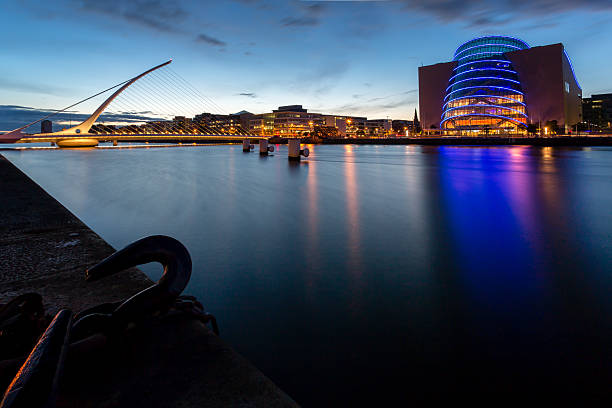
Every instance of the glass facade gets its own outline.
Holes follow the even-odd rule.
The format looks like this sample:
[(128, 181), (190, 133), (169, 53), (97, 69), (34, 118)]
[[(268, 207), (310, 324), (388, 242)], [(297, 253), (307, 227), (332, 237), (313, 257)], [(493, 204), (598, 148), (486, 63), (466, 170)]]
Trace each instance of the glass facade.
[(463, 44), (455, 51), (454, 58), (457, 64), (447, 86), (440, 127), (453, 133), (524, 133), (527, 125), (527, 113), (520, 81), (517, 73), (513, 68), (511, 63), (503, 53), (530, 48), (524, 41), (508, 37), (491, 36), (474, 39)]

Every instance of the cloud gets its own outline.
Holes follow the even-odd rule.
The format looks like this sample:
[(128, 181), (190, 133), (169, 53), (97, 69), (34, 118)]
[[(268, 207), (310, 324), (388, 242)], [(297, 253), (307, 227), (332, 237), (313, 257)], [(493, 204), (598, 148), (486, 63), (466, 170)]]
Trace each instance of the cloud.
[(342, 59), (336, 60), (327, 60), (314, 67), (311, 71), (301, 74), (298, 80), (304, 83), (309, 83), (309, 84), (325, 82), (332, 79), (336, 79), (340, 77), (349, 70), (350, 66), (348, 60)]
[(174, 0), (132, 0), (128, 1), (120, 0), (91, 1), (85, 0), (70, 0), (76, 5), (76, 9), (82, 12), (99, 14), (114, 20), (120, 19), (129, 25), (137, 25), (153, 31), (189, 36), (193, 36), (195, 42), (202, 43), (218, 47), (225, 47), (227, 43), (219, 39), (203, 33), (198, 33), (194, 28), (202, 25), (201, 21), (196, 25), (190, 23), (190, 19), (194, 18), (194, 13), (190, 10), (185, 9), (180, 1)]
[(326, 7), (321, 3), (315, 3), (313, 4), (306, 4), (308, 5), (301, 4), (296, 13), (299, 14), (296, 16), (286, 17), (280, 20), (281, 25), (288, 27), (298, 27), (315, 26), (319, 25), (321, 17)]
[(319, 97), (330, 92), (337, 84), (342, 76), (349, 70), (350, 66), (349, 62), (344, 59), (326, 59), (315, 64), (306, 66), (305, 69), (297, 74), (291, 85), (293, 92), (302, 93), (313, 92), (316, 97)]
[[(13, 105), (0, 105), (0, 130), (12, 130), (40, 119), (56, 111), (48, 109), (44, 109)], [(149, 111), (138, 112), (132, 111), (121, 111), (119, 112), (104, 112), (100, 117), (97, 122), (108, 122), (131, 123), (137, 124), (153, 120), (164, 120)], [(88, 113), (83, 113), (67, 111), (56, 114), (49, 118), (52, 122), (54, 131), (60, 130), (62, 126), (71, 123), (74, 125), (81, 122), (91, 115)], [(40, 124), (36, 124), (26, 129), (26, 132), (36, 132), (40, 131)]]
[(523, 2), (511, 0), (493, 0), (489, 1), (479, 0), (397, 0), (405, 10), (412, 12), (422, 12), (433, 16), (443, 22), (465, 22), (468, 26), (477, 27), (489, 27), (515, 21), (516, 17), (527, 19), (541, 18), (570, 11), (612, 11), (612, 2), (608, 0), (534, 0)]
[(164, 0), (132, 0), (128, 1), (120, 0), (91, 1), (85, 0), (73, 0), (77, 7), (83, 11), (104, 14), (114, 18), (120, 18), (126, 20), (132, 24), (137, 24), (155, 30), (165, 32), (182, 32), (182, 23), (186, 21), (189, 16), (188, 12), (184, 10), (178, 1)]
[(287, 17), (282, 19), (281, 22), (282, 25), (287, 27), (292, 26), (315, 26), (319, 24), (319, 20), (313, 17), (307, 16), (303, 16), (299, 17)]
[(201, 33), (201, 34), (197, 35), (196, 40), (198, 42), (203, 42), (214, 46), (218, 46), (222, 47), (227, 45), (226, 42), (222, 41), (218, 39)]
[(410, 90), (385, 96), (381, 97), (376, 97), (368, 99), (367, 102), (374, 102), (388, 99), (403, 95), (415, 94), (419, 90), (417, 89), (412, 89), (414, 90)]
[(75, 91), (53, 85), (51, 85), (33, 82), (26, 82), (0, 77), (0, 89), (20, 92), (60, 96), (72, 93)]
[(236, 95), (243, 96), (250, 98), (257, 98), (257, 95), (255, 93), (249, 92), (243, 92)]
[(380, 107), (384, 109), (392, 109), (404, 106), (415, 104), (417, 100), (416, 99), (415, 97), (407, 97), (399, 100), (386, 102), (386, 103), (381, 104)]
[(417, 99), (416, 100), (417, 89), (410, 90), (379, 97), (371, 97), (367, 99), (360, 98), (363, 95), (353, 95), (354, 102), (330, 108), (325, 108), (326, 111), (351, 114), (359, 112), (385, 113), (389, 110), (404, 107), (408, 108), (416, 105)]

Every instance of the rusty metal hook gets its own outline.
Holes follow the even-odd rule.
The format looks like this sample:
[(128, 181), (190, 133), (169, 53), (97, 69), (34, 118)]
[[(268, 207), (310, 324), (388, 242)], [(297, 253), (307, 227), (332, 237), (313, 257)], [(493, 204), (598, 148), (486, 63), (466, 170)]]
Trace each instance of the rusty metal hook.
[(191, 276), (192, 264), (190, 255), (186, 248), (177, 240), (167, 236), (157, 235), (141, 239), (116, 252), (88, 270), (86, 274), (86, 281), (94, 281), (134, 266), (152, 262), (160, 262), (164, 268), (162, 276), (157, 283), (125, 300), (110, 313), (96, 313), (86, 314), (78, 319), (74, 325), (74, 330), (76, 337), (80, 337), (79, 333), (84, 331), (83, 328), (93, 323), (97, 325), (104, 322), (120, 327), (147, 314), (168, 308), (171, 304), (182, 292), (187, 285)]
[(7, 389), (0, 404), (0, 408), (30, 408), (54, 406), (55, 399), (66, 356), (72, 320), (72, 313), (68, 310), (60, 310), (41, 337), (32, 351)]

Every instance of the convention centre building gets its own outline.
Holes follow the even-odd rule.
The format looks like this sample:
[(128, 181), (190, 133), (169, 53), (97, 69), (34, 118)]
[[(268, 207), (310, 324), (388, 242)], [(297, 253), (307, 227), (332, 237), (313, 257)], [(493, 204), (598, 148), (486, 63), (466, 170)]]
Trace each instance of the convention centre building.
[(485, 134), (524, 134), (538, 132), (545, 134), (555, 130), (559, 133), (570, 133), (572, 126), (582, 121), (582, 91), (575, 76), (571, 63), (562, 44), (531, 47), (523, 41), (515, 38), (500, 36), (488, 36), (471, 40), (457, 47), (452, 61), (419, 67), (419, 104), (422, 127), (425, 131), (447, 135), (479, 136)]

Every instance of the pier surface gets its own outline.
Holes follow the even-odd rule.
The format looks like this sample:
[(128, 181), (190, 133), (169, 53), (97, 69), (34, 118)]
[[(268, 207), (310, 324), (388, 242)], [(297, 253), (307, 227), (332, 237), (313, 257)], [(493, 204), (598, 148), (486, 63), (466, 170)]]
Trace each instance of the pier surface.
[[(71, 361), (69, 354), (64, 380), (61, 387), (58, 406), (75, 407), (118, 407), (151, 406), (157, 407), (252, 406), (280, 407), (296, 406), (295, 402), (259, 371), (201, 323), (185, 315), (176, 315), (153, 320), (145, 326), (126, 334), (122, 345), (108, 352), (103, 351)], [(0, 154), (0, 303), (4, 303), (20, 293), (36, 292), (42, 295), (46, 313), (53, 314), (64, 307), (76, 312), (98, 304), (122, 300), (153, 284), (142, 272), (135, 268), (95, 282), (84, 282), (85, 270), (113, 252), (113, 248), (21, 171)]]

